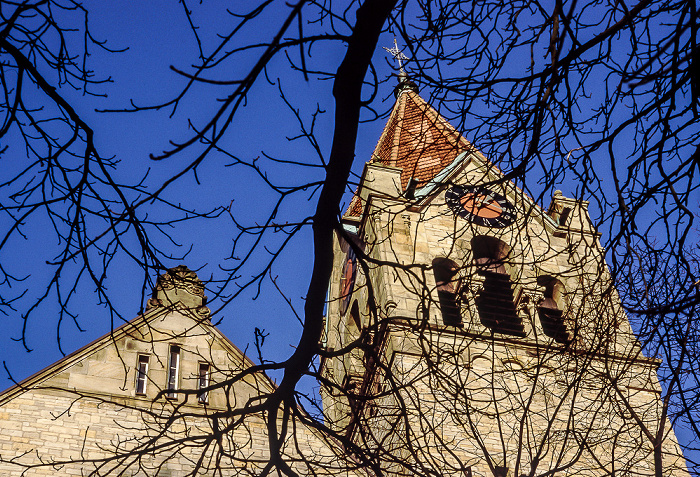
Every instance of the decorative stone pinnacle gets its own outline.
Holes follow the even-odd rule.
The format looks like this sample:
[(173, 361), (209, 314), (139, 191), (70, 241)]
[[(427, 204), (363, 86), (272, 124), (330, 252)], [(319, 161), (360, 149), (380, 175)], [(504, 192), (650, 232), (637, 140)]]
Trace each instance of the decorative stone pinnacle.
[(203, 318), (208, 318), (210, 311), (205, 305), (207, 297), (204, 294), (204, 284), (197, 276), (197, 274), (184, 265), (180, 265), (169, 270), (158, 278), (156, 287), (152, 298), (148, 300), (147, 306), (147, 310), (158, 307), (169, 306), (180, 303)]
[(394, 47), (392, 48), (383, 47), (394, 59), (398, 61), (399, 71), (398, 77), (399, 81), (394, 91), (395, 97), (398, 98), (401, 93), (406, 90), (411, 90), (415, 92), (419, 92), (417, 86), (414, 82), (410, 80), (408, 75), (403, 67), (403, 60), (408, 60), (409, 58), (402, 53), (397, 44), (396, 38), (394, 38)]

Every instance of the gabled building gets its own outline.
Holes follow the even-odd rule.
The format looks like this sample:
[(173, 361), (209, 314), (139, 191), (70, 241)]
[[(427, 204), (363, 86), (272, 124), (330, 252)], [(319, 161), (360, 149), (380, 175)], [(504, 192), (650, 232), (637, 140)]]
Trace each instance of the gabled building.
[[(259, 398), (274, 391), (275, 386), (244, 354), (210, 323), (202, 283), (193, 272), (180, 265), (162, 276), (144, 314), (0, 394), (0, 476), (76, 475), (114, 476), (259, 475), (270, 462), (268, 434), (263, 411), (242, 413), (260, 402)], [(338, 458), (343, 450), (292, 415), (294, 427), (281, 444), (281, 454), (291, 469), (300, 474), (333, 474), (350, 475)], [(217, 386), (224, 381), (230, 383), (224, 387)]]
[(481, 476), (610, 475), (687, 476), (685, 461), (664, 411), (657, 375), (659, 361), (644, 356), (616, 293), (586, 203), (555, 192), (546, 211), (520, 190), (419, 96), (411, 82), (403, 77), (397, 91), (397, 100), (371, 160), (365, 165), (355, 196), (343, 218), (343, 230), (338, 236), (324, 343), (328, 350), (347, 352), (323, 362), (322, 374), (339, 388), (321, 391), (328, 423), (380, 462), (386, 475), (477, 475)]
[(616, 293), (586, 203), (555, 193), (547, 210), (542, 209), (507, 178), (418, 95), (414, 85), (403, 76), (389, 121), (364, 172), (338, 233), (320, 367), (324, 419), (329, 431), (294, 407), (287, 407), (279, 444), (282, 461), (271, 462), (268, 409), (256, 407), (276, 386), (210, 323), (202, 282), (185, 267), (176, 267), (160, 278), (146, 313), (0, 394), (0, 475), (244, 476), (265, 474), (273, 463), (299, 475), (447, 475), (507, 477), (566, 475), (687, 476), (685, 461), (664, 411), (656, 372), (660, 361), (644, 356)]

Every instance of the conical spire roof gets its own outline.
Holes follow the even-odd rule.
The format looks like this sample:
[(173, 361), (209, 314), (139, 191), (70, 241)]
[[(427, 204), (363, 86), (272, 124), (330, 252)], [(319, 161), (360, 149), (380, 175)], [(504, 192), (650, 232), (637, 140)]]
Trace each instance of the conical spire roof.
[[(459, 153), (473, 148), (469, 142), (412, 88), (406, 88), (399, 91), (397, 99), (386, 126), (372, 155), (372, 162), (378, 162), (384, 165), (401, 169), (401, 190), (405, 190), (412, 179), (417, 189), (434, 179), (444, 169), (452, 163)], [(361, 204), (356, 194), (347, 213), (353, 217), (361, 214)]]

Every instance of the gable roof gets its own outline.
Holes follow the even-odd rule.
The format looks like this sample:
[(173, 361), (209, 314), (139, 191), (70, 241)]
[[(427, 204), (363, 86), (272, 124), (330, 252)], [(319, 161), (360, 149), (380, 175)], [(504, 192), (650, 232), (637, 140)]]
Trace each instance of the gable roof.
[[(411, 197), (419, 202), (431, 196), (437, 188), (450, 180), (468, 161), (475, 161), (493, 181), (500, 181), (503, 177), (503, 172), (466, 139), (442, 116), (418, 94), (416, 86), (405, 76), (401, 76), (396, 89), (397, 99), (385, 127), (369, 162), (400, 170), (401, 191), (405, 192), (409, 187), (413, 190)], [(527, 202), (528, 207), (536, 210), (550, 229), (556, 229), (557, 225), (546, 210), (545, 212), (527, 193), (508, 181), (512, 190), (518, 190), (518, 196)], [(344, 215), (348, 219), (357, 219), (361, 217), (365, 205), (360, 195), (362, 180)], [(356, 227), (345, 222), (344, 226), (354, 233)]]
[[(243, 367), (252, 367), (256, 364), (210, 322), (209, 310), (205, 305), (204, 286), (195, 273), (184, 266), (177, 266), (160, 276), (152, 298), (148, 300), (148, 304), (145, 313), (134, 318), (34, 374), (10, 387), (0, 393), (0, 406), (16, 395), (39, 386), (103, 349), (114, 345), (120, 340), (130, 337), (142, 340), (152, 339), (154, 334), (165, 334), (166, 339), (196, 335), (205, 335), (214, 340), (232, 356)], [(161, 324), (167, 320), (178, 320), (182, 329), (171, 330)], [(275, 387), (274, 382), (261, 371), (259, 375), (271, 390)]]

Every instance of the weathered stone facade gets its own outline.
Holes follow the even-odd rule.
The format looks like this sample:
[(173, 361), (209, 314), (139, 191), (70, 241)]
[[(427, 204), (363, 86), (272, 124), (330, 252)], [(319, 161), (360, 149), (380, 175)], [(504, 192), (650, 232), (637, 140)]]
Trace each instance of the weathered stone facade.
[[(354, 200), (344, 218), (344, 231), (338, 239), (324, 344), (330, 350), (351, 350), (340, 357), (324, 360), (323, 374), (346, 391), (324, 391), (323, 396), (328, 423), (381, 460), (386, 473), (406, 476), (416, 469), (423, 473), (493, 476), (578, 475), (687, 475), (685, 462), (669, 422), (662, 415), (661, 389), (656, 374), (659, 362), (644, 356), (619, 301), (585, 203), (555, 193), (548, 211), (540, 208), (465, 141), (454, 141), (454, 131), (411, 90), (401, 92), (390, 120), (393, 129), (382, 137), (371, 162), (367, 163)], [(452, 160), (440, 159), (443, 169), (429, 177), (423, 174), (414, 189), (405, 169), (432, 171), (437, 159), (429, 154), (418, 154), (428, 131), (446, 143), (432, 148), (438, 151), (454, 150)], [(413, 142), (400, 133), (402, 114), (409, 114)], [(514, 207), (515, 220), (481, 220), (502, 214), (508, 203)], [(481, 193), (464, 194), (454, 207), (446, 194), (458, 195), (482, 186)], [(424, 112), (424, 126), (415, 123), (416, 110)], [(348, 272), (355, 263), (356, 277)]]
[[(660, 362), (643, 356), (612, 283), (586, 204), (555, 193), (547, 212), (511, 183), (409, 87), (401, 89), (395, 108), (346, 215), (336, 245), (320, 371), (324, 379), (321, 389), (326, 424), (340, 437), (336, 441), (315, 429), (313, 420), (299, 412), (288, 416), (281, 451), (284, 463), (299, 475), (450, 475), (507, 477), (565, 475), (687, 476), (685, 463), (671, 426), (662, 415), (661, 389), (655, 373)], [(249, 411), (275, 390), (274, 384), (209, 322), (202, 281), (184, 267), (177, 267), (161, 277), (146, 313), (0, 395), (0, 475), (124, 475), (129, 476), (258, 475), (271, 463), (266, 410)], [(502, 213), (513, 206), (512, 220)]]
[[(0, 395), (0, 476), (76, 475), (117, 476), (254, 475), (269, 464), (270, 447), (264, 412), (250, 412), (241, 420), (243, 410), (274, 390), (274, 384), (261, 372), (244, 372), (254, 365), (209, 322), (201, 281), (185, 267), (177, 267), (163, 276), (145, 314), (28, 379)], [(301, 474), (348, 474), (339, 458), (341, 451), (310, 428), (292, 417), (295, 428), (282, 445), (282, 454), (291, 468)], [(174, 366), (176, 393), (168, 392), (170, 370)], [(221, 388), (215, 385), (237, 377), (229, 386)], [(139, 376), (139, 362), (149, 366)], [(207, 370), (206, 381), (200, 381), (202, 369)], [(146, 379), (145, 387), (139, 388), (139, 377)], [(176, 362), (172, 357), (173, 350), (177, 351)]]

